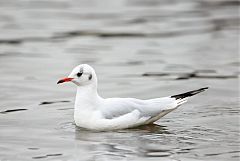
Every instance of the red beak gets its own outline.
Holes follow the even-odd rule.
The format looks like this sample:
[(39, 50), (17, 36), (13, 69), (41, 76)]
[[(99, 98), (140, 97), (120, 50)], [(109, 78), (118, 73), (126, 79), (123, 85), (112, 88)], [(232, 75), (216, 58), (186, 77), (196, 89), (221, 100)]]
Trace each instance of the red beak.
[(64, 78), (60, 80), (56, 83), (58, 84), (71, 81), (73, 78)]

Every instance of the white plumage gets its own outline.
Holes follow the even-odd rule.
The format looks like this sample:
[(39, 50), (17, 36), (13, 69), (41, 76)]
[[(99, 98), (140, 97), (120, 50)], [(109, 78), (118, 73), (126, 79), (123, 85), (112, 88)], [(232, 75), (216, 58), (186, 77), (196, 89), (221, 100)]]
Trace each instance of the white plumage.
[(58, 84), (61, 83), (71, 81), (77, 85), (77, 92), (75, 102), (74, 115), (74, 119), (77, 126), (85, 128), (92, 130), (97, 130), (102, 131), (129, 128), (152, 123), (156, 121), (168, 113), (172, 111), (182, 104), (186, 102), (189, 97), (203, 91), (208, 88), (203, 88), (196, 90), (177, 95), (166, 97), (151, 99), (147, 100), (143, 100), (132, 98), (109, 98), (105, 99), (99, 96), (97, 92), (97, 77), (95, 72), (93, 68), (85, 63), (74, 68), (70, 75), (66, 78), (59, 80)]

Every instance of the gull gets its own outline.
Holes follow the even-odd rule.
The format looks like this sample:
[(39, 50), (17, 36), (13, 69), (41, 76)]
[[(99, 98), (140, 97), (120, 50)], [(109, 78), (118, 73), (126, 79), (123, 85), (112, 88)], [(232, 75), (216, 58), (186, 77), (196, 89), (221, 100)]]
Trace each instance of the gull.
[(97, 89), (98, 85), (97, 76), (94, 69), (90, 65), (86, 64), (80, 64), (74, 68), (68, 77), (59, 80), (57, 83), (58, 84), (66, 82), (73, 82), (77, 87), (77, 91), (75, 100), (74, 111), (74, 120), (76, 125), (83, 128), (91, 130), (100, 131), (116, 130), (119, 129), (132, 128), (143, 125), (151, 124), (158, 120), (184, 103), (187, 102), (188, 98), (205, 90), (209, 87), (202, 88), (184, 93), (160, 98), (156, 98), (152, 99), (142, 100), (134, 98), (103, 98), (98, 94)]

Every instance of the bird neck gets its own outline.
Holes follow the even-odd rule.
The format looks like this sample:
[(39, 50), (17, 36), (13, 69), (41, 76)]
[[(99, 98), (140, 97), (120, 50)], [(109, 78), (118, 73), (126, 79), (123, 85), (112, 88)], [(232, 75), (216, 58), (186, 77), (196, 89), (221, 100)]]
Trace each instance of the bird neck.
[(96, 96), (98, 94), (97, 91), (97, 85), (93, 84), (89, 84), (89, 85), (82, 86), (78, 86), (77, 89), (77, 95), (83, 97), (83, 96), (90, 97)]
[(97, 88), (97, 84), (93, 84), (95, 83), (83, 86), (78, 86), (77, 88), (77, 92), (75, 102), (75, 110), (82, 109), (84, 108), (85, 109), (93, 110), (97, 108), (97, 105), (100, 99), (100, 96), (98, 95)]

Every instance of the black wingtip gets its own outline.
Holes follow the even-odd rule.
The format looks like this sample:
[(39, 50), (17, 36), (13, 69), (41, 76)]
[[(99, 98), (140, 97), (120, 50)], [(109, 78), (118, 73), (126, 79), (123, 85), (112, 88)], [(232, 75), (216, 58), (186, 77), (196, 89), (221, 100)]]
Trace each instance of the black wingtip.
[(180, 94), (171, 96), (171, 98), (180, 99), (187, 98), (185, 97), (190, 97), (197, 94), (202, 92), (208, 89), (210, 87), (206, 87), (202, 88), (195, 90)]

